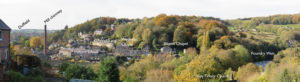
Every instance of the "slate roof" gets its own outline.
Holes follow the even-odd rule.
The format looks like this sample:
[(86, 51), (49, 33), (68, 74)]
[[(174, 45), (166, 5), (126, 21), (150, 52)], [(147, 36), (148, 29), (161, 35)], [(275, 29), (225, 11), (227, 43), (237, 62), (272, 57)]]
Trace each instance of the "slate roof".
[(9, 25), (6, 25), (0, 18), (0, 29), (3, 30), (12, 30), (7, 26)]

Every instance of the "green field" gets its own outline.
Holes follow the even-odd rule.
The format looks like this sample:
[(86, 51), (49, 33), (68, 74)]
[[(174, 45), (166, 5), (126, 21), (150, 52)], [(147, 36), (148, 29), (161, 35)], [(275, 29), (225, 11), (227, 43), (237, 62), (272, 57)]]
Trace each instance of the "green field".
[(277, 35), (273, 33), (267, 32), (247, 32), (247, 34), (252, 36), (257, 39), (264, 40), (262, 41), (270, 42), (274, 39), (275, 39)]
[(300, 29), (300, 24), (288, 24), (286, 25), (273, 25), (276, 27), (290, 27), (298, 29)]

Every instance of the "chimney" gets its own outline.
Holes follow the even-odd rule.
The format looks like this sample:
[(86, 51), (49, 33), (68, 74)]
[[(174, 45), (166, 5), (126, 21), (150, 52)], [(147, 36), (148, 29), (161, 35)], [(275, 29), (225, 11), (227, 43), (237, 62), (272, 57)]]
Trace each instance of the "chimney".
[(44, 47), (43, 52), (44, 50), (44, 56), (48, 55), (47, 54), (47, 25), (45, 25), (44, 30)]

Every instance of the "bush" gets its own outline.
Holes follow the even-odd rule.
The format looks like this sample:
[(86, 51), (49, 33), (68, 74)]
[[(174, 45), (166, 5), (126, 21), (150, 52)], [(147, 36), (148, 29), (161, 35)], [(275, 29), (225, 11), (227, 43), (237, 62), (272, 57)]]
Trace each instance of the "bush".
[(250, 77), (254, 75), (259, 74), (259, 67), (256, 65), (252, 63), (248, 63), (248, 64), (243, 66), (238, 69), (237, 75), (238, 81), (245, 82), (249, 81), (249, 77)]
[(44, 76), (37, 75), (39, 76), (29, 76), (25, 78), (27, 80), (24, 82), (46, 82), (43, 77)]
[(99, 70), (98, 81), (101, 82), (120, 82), (119, 77), (120, 77), (119, 75), (119, 71), (117, 66), (116, 59), (111, 57), (107, 58), (105, 60), (101, 61)]
[(25, 78), (21, 73), (13, 71), (9, 70), (11, 71), (8, 71), (8, 76), (9, 76), (11, 81), (14, 82), (25, 82)]
[(31, 69), (29, 75), (27, 75), (33, 77), (40, 76), (41, 76), (41, 77), (45, 75), (43, 71), (42, 73), (42, 70), (39, 68), (33, 68), (35, 69)]
[(265, 74), (268, 81), (275, 82), (295, 82), (300, 81), (299, 76), (300, 78), (300, 70), (299, 72), (300, 66), (299, 67), (300, 61), (299, 47), (297, 48), (289, 48), (285, 50), (282, 51), (276, 55), (273, 61), (275, 62), (271, 62), (266, 68), (266, 70)]
[(96, 75), (91, 68), (87, 67), (80, 66), (76, 64), (72, 64), (68, 66), (65, 71), (66, 73), (65, 77), (68, 79), (76, 78), (79, 79), (87, 79), (92, 80), (96, 78)]
[(146, 80), (145, 78), (144, 82), (172, 82), (173, 80), (172, 81), (173, 75), (172, 76), (173, 72), (170, 70), (156, 69), (154, 70), (147, 71), (146, 76)]
[(64, 63), (60, 64), (58, 68), (60, 73), (62, 74), (65, 70), (66, 72), (67, 67), (71, 64), (67, 63)]

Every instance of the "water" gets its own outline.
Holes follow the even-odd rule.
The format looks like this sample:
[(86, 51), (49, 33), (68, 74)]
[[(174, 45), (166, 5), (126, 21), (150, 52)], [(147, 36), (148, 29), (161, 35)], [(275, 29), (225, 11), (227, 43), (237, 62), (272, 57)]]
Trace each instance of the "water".
[(258, 66), (262, 66), (264, 70), (264, 68), (265, 68), (267, 64), (271, 62), (271, 60), (264, 60), (266, 61), (262, 61), (254, 62), (254, 64), (256, 64)]

